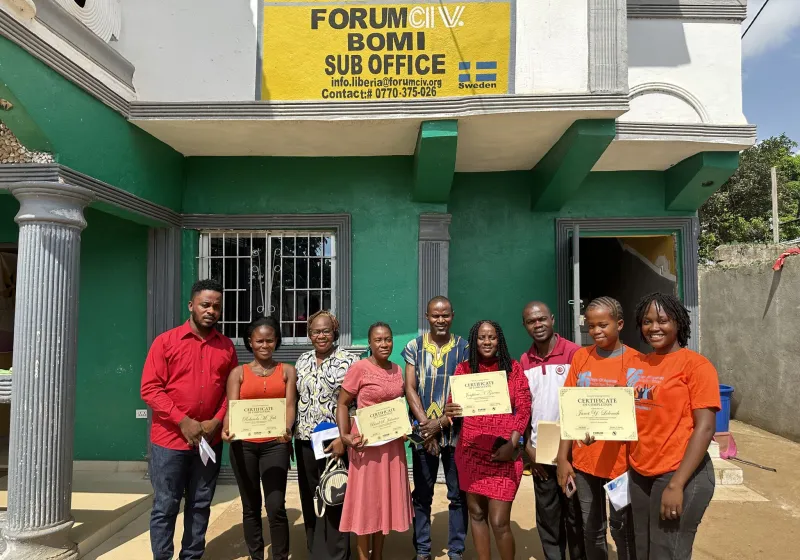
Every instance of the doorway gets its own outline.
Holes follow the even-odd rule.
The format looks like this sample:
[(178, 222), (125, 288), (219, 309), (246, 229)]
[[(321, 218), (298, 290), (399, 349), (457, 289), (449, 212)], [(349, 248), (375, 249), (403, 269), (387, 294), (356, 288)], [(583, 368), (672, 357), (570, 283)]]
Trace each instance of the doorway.
[(649, 293), (658, 292), (678, 295), (676, 240), (676, 235), (650, 235), (646, 236), (610, 237), (583, 237), (579, 240), (581, 260), (580, 274), (581, 326), (581, 345), (589, 345), (593, 343), (588, 333), (588, 324), (584, 321), (585, 306), (596, 297), (608, 296), (618, 300), (622, 304), (624, 324), (621, 337), (623, 343), (642, 352), (650, 351), (648, 345), (642, 341), (636, 327), (635, 309), (639, 300)]
[(688, 348), (698, 351), (698, 240), (699, 225), (696, 217), (662, 217), (658, 218), (561, 218), (556, 220), (556, 251), (558, 286), (558, 295), (556, 324), (559, 334), (582, 345), (592, 344), (583, 319), (586, 304), (594, 298), (605, 295), (619, 300), (623, 307), (625, 324), (622, 335), (623, 342), (636, 349), (649, 351), (649, 347), (642, 342), (636, 329), (635, 308), (640, 298), (649, 293), (659, 291), (677, 295), (688, 309), (693, 326)]

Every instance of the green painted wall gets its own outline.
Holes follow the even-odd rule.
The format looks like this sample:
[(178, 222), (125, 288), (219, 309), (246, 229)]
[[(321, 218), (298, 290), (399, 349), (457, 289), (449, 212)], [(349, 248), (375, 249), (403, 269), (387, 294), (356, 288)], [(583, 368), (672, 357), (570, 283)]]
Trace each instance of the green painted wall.
[(146, 454), (147, 430), (146, 420), (135, 418), (135, 410), (146, 408), (139, 395), (141, 373), (147, 351), (147, 255), (148, 229), (92, 209), (86, 211), (87, 227), (82, 234), (77, 387), (74, 458), (78, 460), (143, 460)]
[[(141, 373), (147, 351), (146, 330), (147, 295), (147, 228), (115, 217), (94, 209), (87, 209), (85, 214), (88, 226), (82, 233), (76, 416), (74, 456), (76, 460), (143, 460), (146, 454), (146, 420), (135, 419), (135, 410), (146, 408), (139, 396)], [(0, 243), (16, 243), (18, 236), (18, 226), (13, 220), (19, 205), (12, 196), (0, 193)]]
[(194, 230), (182, 230), (182, 241), (181, 252), (182, 257), (181, 268), (181, 302), (180, 306), (182, 317), (188, 318), (188, 304), (190, 297), (191, 287), (198, 277), (198, 262), (197, 258), (198, 253), (199, 233)]
[[(234, 214), (257, 213), (350, 213), (352, 232), (352, 311), (354, 344), (366, 344), (367, 327), (376, 321), (384, 321), (392, 326), (395, 340), (392, 360), (399, 365), (404, 363), (400, 353), (409, 340), (417, 335), (418, 245), (419, 213), (424, 212), (444, 212), (445, 205), (412, 202), (413, 158), (408, 157), (374, 158), (188, 158), (187, 183), (183, 205), (185, 213), (223, 213)], [(192, 280), (197, 277), (197, 234), (184, 233), (182, 251), (182, 294), (187, 302)], [(230, 463), (225, 449), (223, 464)]]
[[(422, 212), (444, 211), (444, 205), (411, 202), (413, 157), (376, 158), (188, 158), (187, 163), (187, 186), (184, 198), (184, 211), (188, 213), (350, 213), (352, 217), (352, 311), (354, 344), (366, 343), (368, 326), (379, 319), (392, 325), (395, 337), (394, 361), (401, 364), (400, 350), (417, 333), (418, 249), (418, 215)], [(194, 259), (196, 249), (183, 246), (184, 271), (189, 259)]]
[(19, 209), (19, 205), (15, 198), (9, 194), (0, 193), (0, 243), (16, 243), (18, 238), (18, 225), (14, 222), (14, 218)]
[[(179, 210), (183, 183), (183, 156), (171, 148), (130, 123), (118, 113), (55, 72), (4, 37), (0, 37), (0, 86), (8, 88), (27, 114), (35, 121), (34, 125), (45, 135), (59, 163), (172, 209)], [(14, 130), (16, 123), (9, 119), (8, 125)]]
[[(88, 226), (82, 233), (76, 416), (74, 459), (79, 460), (143, 460), (146, 454), (146, 420), (135, 419), (135, 409), (146, 408), (139, 396), (141, 372), (147, 350), (146, 336), (147, 288), (147, 228), (89, 208), (85, 213)], [(11, 195), (0, 194), (0, 243), (17, 242), (18, 226), (13, 220), (19, 205)]]
[(448, 210), (452, 215), (449, 275), (449, 289), (456, 313), (453, 330), (466, 337), (474, 321), (482, 319), (494, 319), (503, 327), (512, 355), (519, 356), (530, 344), (530, 338), (521, 325), (521, 310), (532, 299), (543, 300), (555, 310), (557, 295), (555, 240), (555, 219), (564, 216), (587, 217), (613, 217), (687, 215), (679, 212), (665, 212), (663, 172), (591, 173), (574, 196), (559, 213), (535, 213), (530, 211), (530, 174), (526, 172), (456, 174)]
[[(417, 330), (418, 250), (418, 215), (422, 212), (451, 212), (450, 292), (456, 311), (455, 331), (465, 336), (473, 322), (481, 317), (495, 319), (505, 327), (511, 351), (518, 356), (530, 343), (520, 323), (521, 308), (530, 299), (541, 299), (556, 307), (555, 220), (558, 216), (603, 217), (687, 215), (664, 210), (664, 174), (647, 172), (592, 173), (560, 213), (531, 213), (529, 172), (456, 174), (449, 205), (412, 203), (413, 157), (378, 158), (190, 158), (186, 160), (187, 180), (182, 202), (185, 213), (351, 213), (353, 254), (352, 312), (355, 344), (365, 344), (368, 325), (380, 319), (389, 322), (395, 330), (396, 346), (393, 360), (401, 364), (400, 351)], [(138, 395), (141, 369), (146, 353), (146, 280), (147, 228), (91, 209), (86, 212), (89, 226), (83, 234), (77, 415), (76, 419), (76, 459), (141, 460), (146, 452), (146, 425), (134, 417), (134, 409), (144, 407)], [(182, 242), (182, 300), (188, 300), (189, 287), (197, 274), (197, 232), (184, 231)], [(16, 240), (15, 203), (8, 195), (0, 195), (0, 240)]]
[[(449, 206), (413, 203), (410, 198), (413, 169), (411, 158), (373, 158), (298, 159), (290, 158), (188, 158), (184, 210), (191, 213), (309, 213), (350, 212), (353, 226), (353, 317), (355, 342), (364, 343), (367, 326), (378, 319), (390, 322), (396, 330), (395, 361), (401, 362), (398, 352), (416, 331), (418, 213), (425, 211), (446, 211), (452, 213), (449, 288), (456, 310), (455, 331), (465, 336), (474, 321), (484, 317), (496, 320), (505, 328), (512, 353), (518, 355), (530, 345), (528, 336), (521, 326), (520, 314), (525, 302), (540, 298), (555, 308), (557, 294), (555, 242), (555, 219), (560, 216), (591, 217), (616, 217), (684, 215), (688, 213), (664, 211), (664, 174), (659, 172), (591, 173), (564, 208), (558, 213), (530, 212), (530, 172), (456, 174)], [(196, 239), (184, 234), (183, 269), (196, 278)], [(188, 297), (189, 280), (184, 278), (184, 300)]]

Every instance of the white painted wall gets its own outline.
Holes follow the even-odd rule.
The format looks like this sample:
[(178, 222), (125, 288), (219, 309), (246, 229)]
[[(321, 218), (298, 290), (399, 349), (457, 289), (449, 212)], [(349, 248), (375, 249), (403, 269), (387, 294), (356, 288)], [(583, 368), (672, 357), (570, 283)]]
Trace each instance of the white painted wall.
[(578, 93), (588, 91), (588, 0), (517, 0), (516, 88), (516, 93)]
[[(134, 82), (140, 101), (241, 101), (254, 99), (255, 93), (257, 44), (256, 13), (257, 0), (120, 0), (122, 7), (122, 26), (119, 41), (111, 44), (136, 67)], [(588, 83), (588, 9), (586, 0), (517, 0), (517, 22), (515, 91), (520, 93), (586, 92)]]
[(119, 41), (111, 44), (135, 66), (134, 83), (139, 100), (150, 101), (245, 101), (255, 99), (257, 37), (254, 11), (255, 3), (250, 0), (122, 0), (122, 24)]
[(663, 93), (654, 91), (645, 93), (632, 99), (630, 103), (631, 110), (621, 117), (620, 121), (653, 123), (664, 122), (670, 123), (701, 124), (703, 120), (699, 112), (682, 98), (673, 94)]
[[(157, 101), (242, 101), (255, 99), (257, 49), (256, 12), (257, 0), (136, 0), (120, 0), (122, 5), (122, 26), (119, 41), (112, 44), (136, 66), (134, 81), (139, 99)], [(743, 124), (747, 122), (742, 112), (740, 25), (733, 23), (721, 23), (631, 19), (628, 23), (629, 77), (631, 87), (647, 83), (669, 83), (687, 91), (702, 107), (710, 123)], [(546, 93), (586, 92), (588, 88), (588, 0), (517, 0), (515, 92), (520, 93)], [(638, 96), (632, 100), (631, 109), (621, 120), (644, 122), (696, 123), (701, 121), (697, 111), (676, 95), (659, 91)]]
[[(705, 110), (709, 122), (715, 124), (747, 124), (742, 111), (741, 26), (732, 22), (688, 22), (676, 20), (654, 20), (630, 19), (628, 24), (629, 68), (629, 83), (632, 88), (640, 84), (667, 83), (689, 92)], [(641, 122), (700, 123), (697, 112), (677, 94), (666, 95), (662, 91), (638, 96), (631, 103), (631, 110), (620, 118), (621, 121)]]
[[(36, 19), (18, 19), (18, 21), (32, 33), (87, 72), (96, 78), (115, 93), (124, 99), (130, 101), (136, 98), (135, 93), (128, 85), (123, 83), (113, 75), (76, 48), (73, 44), (66, 40)], [(0, 10), (17, 18), (18, 14), (11, 7), (0, 0)]]

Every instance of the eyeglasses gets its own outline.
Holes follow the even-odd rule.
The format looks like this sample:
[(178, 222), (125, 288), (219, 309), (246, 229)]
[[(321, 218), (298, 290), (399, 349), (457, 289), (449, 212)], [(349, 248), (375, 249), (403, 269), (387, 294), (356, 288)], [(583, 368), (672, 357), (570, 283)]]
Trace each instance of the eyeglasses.
[(325, 336), (329, 336), (333, 334), (333, 331), (330, 329), (320, 329), (316, 330), (311, 330), (310, 332), (310, 336), (312, 337), (316, 337), (324, 335)]

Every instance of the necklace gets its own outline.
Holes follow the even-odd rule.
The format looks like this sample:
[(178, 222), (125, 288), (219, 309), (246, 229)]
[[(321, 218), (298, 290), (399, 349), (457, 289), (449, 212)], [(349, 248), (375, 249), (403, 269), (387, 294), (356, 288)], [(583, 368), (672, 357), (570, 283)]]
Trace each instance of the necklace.
[[(251, 366), (251, 370), (253, 374), (263, 379), (263, 391), (266, 392), (267, 388), (267, 380), (275, 371), (279, 364), (275, 362), (272, 362), (269, 367), (266, 368), (258, 362), (254, 362), (254, 366)], [(259, 370), (255, 369), (258, 368)]]

